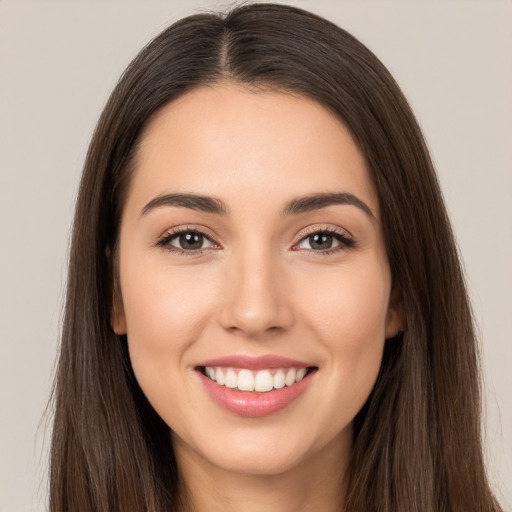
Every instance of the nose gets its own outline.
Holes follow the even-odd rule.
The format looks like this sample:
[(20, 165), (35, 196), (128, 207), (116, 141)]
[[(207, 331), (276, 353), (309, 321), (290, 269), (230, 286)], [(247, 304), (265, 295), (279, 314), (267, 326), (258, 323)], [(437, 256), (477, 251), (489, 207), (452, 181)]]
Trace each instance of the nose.
[(261, 250), (230, 262), (227, 282), (221, 300), (220, 322), (223, 328), (234, 333), (253, 338), (260, 338), (272, 333), (282, 332), (290, 328), (294, 321), (292, 302), (290, 295), (290, 291), (286, 285), (287, 280), (282, 268), (272, 259), (271, 255)]

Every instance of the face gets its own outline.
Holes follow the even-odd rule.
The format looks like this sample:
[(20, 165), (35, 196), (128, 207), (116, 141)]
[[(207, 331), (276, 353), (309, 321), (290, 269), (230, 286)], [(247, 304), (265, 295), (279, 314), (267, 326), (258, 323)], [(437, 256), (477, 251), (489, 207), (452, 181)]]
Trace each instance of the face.
[(253, 91), (238, 85), (223, 84), (195, 89), (163, 108), (152, 120), (144, 132), (122, 215), (118, 253), (119, 287), (111, 322), (116, 333), (126, 333), (132, 365), (140, 386), (159, 415), (169, 425), (178, 461), (193, 459), (231, 472), (269, 475), (291, 470), (302, 464), (321, 465), (330, 454), (346, 455), (352, 440), (352, 420), (369, 396), (379, 370), (385, 338), (395, 335), (401, 326), (398, 309), (391, 299), (391, 279), (380, 222), (378, 200), (363, 157), (346, 127), (325, 109), (309, 99), (285, 93)]

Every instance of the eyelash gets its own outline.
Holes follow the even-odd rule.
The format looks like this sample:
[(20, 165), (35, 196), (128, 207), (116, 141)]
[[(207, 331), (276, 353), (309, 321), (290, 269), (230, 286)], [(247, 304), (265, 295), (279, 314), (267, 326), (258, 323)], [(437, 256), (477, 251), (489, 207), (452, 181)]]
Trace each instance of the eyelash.
[(194, 256), (201, 255), (208, 248), (195, 250), (186, 250), (175, 247), (170, 244), (171, 241), (183, 234), (195, 234), (203, 237), (217, 247), (220, 246), (209, 236), (204, 232), (196, 228), (188, 228), (178, 228), (167, 232), (154, 244), (158, 247), (161, 247), (170, 252), (183, 256)]
[(332, 228), (312, 228), (307, 230), (301, 234), (301, 237), (298, 242), (293, 245), (295, 247), (308, 238), (314, 235), (326, 235), (331, 236), (341, 244), (329, 249), (324, 250), (302, 249), (309, 253), (318, 256), (327, 256), (342, 251), (351, 249), (356, 247), (356, 243), (355, 240), (342, 231)]
[[(352, 249), (357, 246), (355, 240), (343, 232), (332, 228), (315, 228), (303, 233), (301, 237), (293, 246), (294, 248), (311, 236), (316, 235), (326, 235), (331, 236), (337, 240), (341, 245), (325, 250), (302, 249), (304, 251), (317, 256), (326, 256), (340, 251)], [(183, 256), (195, 256), (203, 254), (208, 248), (193, 250), (189, 250), (181, 249), (170, 244), (171, 241), (183, 234), (194, 234), (202, 236), (217, 248), (221, 246), (204, 232), (196, 228), (178, 228), (167, 232), (154, 244), (158, 247), (161, 247), (170, 252)], [(299, 252), (300, 249), (293, 249)]]

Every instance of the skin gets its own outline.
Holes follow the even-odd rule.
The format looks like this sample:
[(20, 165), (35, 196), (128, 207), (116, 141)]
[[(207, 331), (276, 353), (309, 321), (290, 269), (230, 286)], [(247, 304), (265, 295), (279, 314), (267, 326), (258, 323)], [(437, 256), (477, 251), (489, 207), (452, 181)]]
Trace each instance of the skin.
[[(183, 499), (198, 511), (332, 511), (342, 506), (346, 472), (352, 440), (352, 421), (369, 396), (379, 371), (385, 339), (393, 336), (402, 328), (401, 309), (393, 289), (380, 221), (378, 198), (363, 157), (346, 127), (334, 116), (312, 100), (284, 92), (253, 90), (229, 82), (196, 89), (162, 108), (145, 129), (122, 215), (118, 254), (119, 285), (111, 321), (116, 333), (126, 333), (134, 372), (149, 401), (172, 430), (172, 440), (180, 470)], [(318, 368), (304, 394), (278, 413), (258, 418), (241, 417), (219, 407), (205, 391), (194, 367), (201, 361), (233, 354), (259, 355), (274, 354), (303, 361)], [(220, 198), (231, 211), (223, 215), (166, 205), (141, 213), (153, 198), (170, 193), (191, 193)], [(337, 204), (294, 215), (281, 215), (286, 202), (294, 198), (317, 193), (351, 193), (370, 208), (372, 216), (355, 205)], [(175, 251), (157, 244), (172, 228), (200, 229), (214, 242), (205, 241), (203, 251), (179, 251), (179, 239), (171, 240)], [(333, 229), (354, 241), (352, 248), (334, 240), (337, 252), (313, 249), (309, 232)]]

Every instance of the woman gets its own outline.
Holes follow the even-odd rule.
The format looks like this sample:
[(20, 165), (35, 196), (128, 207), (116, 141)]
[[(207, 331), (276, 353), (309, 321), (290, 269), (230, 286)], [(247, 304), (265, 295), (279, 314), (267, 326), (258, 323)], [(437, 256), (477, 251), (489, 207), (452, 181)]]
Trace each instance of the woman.
[(470, 309), (451, 231), (427, 149), (407, 102), (383, 65), (353, 37), (320, 17), (289, 6), (259, 4), (239, 7), (225, 15), (196, 15), (179, 21), (153, 40), (130, 65), (113, 93), (101, 117), (88, 154), (77, 204), (71, 254), (67, 302), (57, 383), (51, 471), (50, 510), (322, 510), (499, 511), (486, 481), (481, 452), (476, 347)]

